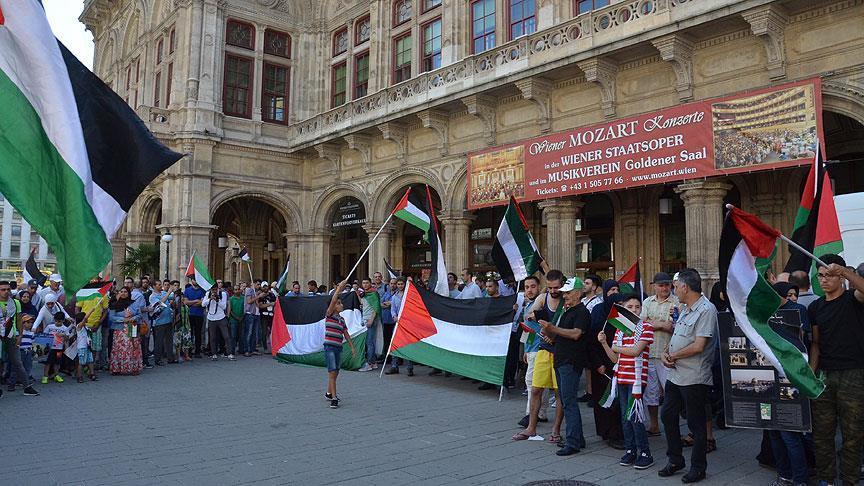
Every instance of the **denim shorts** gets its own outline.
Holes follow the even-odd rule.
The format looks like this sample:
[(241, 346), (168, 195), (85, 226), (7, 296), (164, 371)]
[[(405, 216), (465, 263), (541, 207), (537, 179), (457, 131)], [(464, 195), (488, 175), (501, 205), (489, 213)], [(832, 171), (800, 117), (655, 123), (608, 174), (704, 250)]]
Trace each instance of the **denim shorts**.
[(340, 370), (341, 358), (341, 354), (342, 350), (341, 346), (334, 346), (324, 345), (324, 352), (325, 360), (328, 372), (332, 372)]

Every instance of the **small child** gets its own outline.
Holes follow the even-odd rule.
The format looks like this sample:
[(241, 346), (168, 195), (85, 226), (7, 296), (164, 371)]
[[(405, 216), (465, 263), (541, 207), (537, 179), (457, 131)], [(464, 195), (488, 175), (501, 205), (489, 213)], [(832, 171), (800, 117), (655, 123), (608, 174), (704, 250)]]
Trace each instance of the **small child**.
[(330, 403), (330, 408), (339, 408), (339, 399), (336, 393), (336, 383), (341, 363), (341, 353), (343, 346), (343, 337), (347, 340), (352, 352), (352, 356), (356, 356), (356, 350), (344, 320), (340, 314), (344, 308), (341, 299), (341, 292), (347, 284), (347, 280), (343, 280), (336, 288), (326, 312), (325, 323), (324, 350), (326, 363), (328, 371), (328, 389), (324, 396)]
[(53, 322), (44, 328), (44, 332), (52, 336), (52, 340), (48, 354), (41, 383), (46, 385), (51, 378), (58, 383), (65, 381), (58, 374), (63, 354), (64, 348), (68, 340), (70, 333), (70, 328), (66, 324), (66, 315), (62, 312), (56, 312), (53, 317)]
[(21, 381), (25, 386), (24, 395), (29, 396), (36, 396), (39, 394), (27, 383), (31, 383), (30, 377), (32, 373), (33, 353), (33, 341), (35, 333), (33, 332), (32, 327), (34, 320), (33, 316), (26, 314), (21, 314), (20, 321), (21, 331), (17, 338), (22, 365), (26, 373), (26, 377), (17, 377), (14, 368), (10, 376), (10, 386), (14, 386), (17, 381)]
[(76, 343), (78, 355), (78, 362), (76, 368), (77, 383), (84, 383), (82, 372), (83, 368), (87, 367), (89, 372), (88, 377), (92, 382), (98, 379), (95, 374), (94, 359), (93, 354), (90, 348), (91, 340), (87, 326), (87, 322), (89, 315), (82, 312), (78, 312), (75, 317), (76, 321), (77, 335)]

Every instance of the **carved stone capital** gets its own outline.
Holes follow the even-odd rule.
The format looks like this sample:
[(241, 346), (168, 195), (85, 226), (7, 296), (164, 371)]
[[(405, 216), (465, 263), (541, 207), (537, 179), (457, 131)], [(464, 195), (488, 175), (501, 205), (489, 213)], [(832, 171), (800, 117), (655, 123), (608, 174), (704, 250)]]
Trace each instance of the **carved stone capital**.
[(788, 17), (781, 7), (773, 4), (767, 5), (742, 13), (742, 17), (750, 24), (752, 33), (759, 37), (763, 43), (767, 54), (767, 68), (769, 72), (770, 79), (774, 81), (781, 80), (786, 77), (785, 68), (785, 52), (784, 29), (788, 21)]
[(692, 87), (693, 77), (693, 71), (692, 56), (694, 45), (690, 39), (681, 34), (671, 34), (652, 40), (652, 44), (660, 53), (662, 59), (670, 63), (676, 76), (676, 89), (679, 95), (679, 101), (684, 102), (693, 100), (693, 91)]
[(487, 146), (494, 146), (496, 142), (496, 132), (497, 124), (496, 120), (497, 106), (496, 100), (492, 97), (487, 95), (470, 95), (461, 99), (462, 103), (466, 106), (467, 112), (483, 121), (485, 129), (484, 134)]
[(541, 133), (548, 133), (551, 129), (551, 122), (550, 118), (551, 110), (550, 97), (553, 87), (552, 82), (544, 78), (535, 77), (522, 79), (515, 82), (515, 86), (520, 90), (524, 99), (532, 101), (537, 105), (539, 112), (539, 124), (541, 129)]
[(579, 68), (585, 73), (586, 81), (597, 84), (601, 92), (601, 107), (606, 118), (615, 118), (615, 113), (617, 65), (615, 62), (605, 58), (595, 57), (578, 63)]
[(402, 123), (394, 121), (386, 122), (376, 125), (378, 129), (382, 134), (383, 139), (394, 142), (398, 148), (397, 158), (404, 160), (406, 153), (406, 143), (408, 131), (407, 126)]
[(370, 136), (362, 133), (357, 133), (353, 134), (349, 134), (342, 137), (346, 142), (349, 149), (358, 151), (361, 155), (363, 159), (364, 171), (367, 174), (371, 173), (371, 160), (372, 162), (371, 149), (372, 144)]
[(341, 147), (339, 144), (332, 142), (326, 142), (313, 146), (319, 158), (329, 162), (328, 166), (323, 172), (335, 171), (337, 174), (341, 173), (340, 169), (341, 159)]
[(439, 151), (441, 155), (446, 155), (448, 150), (449, 142), (449, 115), (443, 111), (435, 109), (428, 109), (417, 113), (418, 118), (420, 118), (423, 127), (433, 129), (439, 136)]

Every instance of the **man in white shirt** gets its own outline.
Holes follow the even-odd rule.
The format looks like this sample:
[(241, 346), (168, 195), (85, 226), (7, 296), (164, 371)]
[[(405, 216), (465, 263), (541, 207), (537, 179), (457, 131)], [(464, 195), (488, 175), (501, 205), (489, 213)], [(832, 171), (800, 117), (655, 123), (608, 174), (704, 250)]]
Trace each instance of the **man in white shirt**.
[(44, 303), (46, 295), (52, 294), (56, 297), (55, 302), (58, 302), (62, 306), (65, 302), (65, 291), (62, 286), (62, 279), (60, 275), (55, 273), (49, 277), (49, 286), (41, 289), (36, 294), (40, 297), (36, 300), (40, 303)]
[(591, 312), (595, 306), (603, 302), (602, 287), (603, 280), (597, 275), (592, 274), (585, 277), (584, 282), (584, 297), (583, 302), (587, 309)]
[(482, 291), (478, 285), (474, 281), (474, 273), (467, 268), (462, 270), (462, 279), (466, 283), (458, 297), (460, 299), (468, 299), (481, 298), (483, 295)]

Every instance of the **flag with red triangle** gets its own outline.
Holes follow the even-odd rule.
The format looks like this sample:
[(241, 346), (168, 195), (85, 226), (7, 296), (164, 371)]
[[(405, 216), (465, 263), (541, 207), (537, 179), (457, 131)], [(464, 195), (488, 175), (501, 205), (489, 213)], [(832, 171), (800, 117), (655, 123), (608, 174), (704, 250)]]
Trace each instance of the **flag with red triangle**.
[(634, 293), (642, 297), (642, 289), (641, 276), (638, 258), (625, 273), (618, 279), (619, 288), (620, 294), (627, 294)]
[[(818, 257), (829, 253), (840, 254), (844, 250), (829, 175), (820, 156), (820, 144), (817, 143), (815, 158), (807, 179), (795, 220), (791, 239)], [(790, 255), (783, 272), (805, 271), (811, 276), (812, 291), (818, 295), (824, 295), (816, 275), (816, 264), (807, 256), (790, 245)]]
[(503, 381), (505, 363), (514, 316), (515, 295), (506, 297), (469, 299), (461, 300), (444, 297), (409, 282), (400, 306), (399, 316), (390, 347), (392, 355), (488, 383), (500, 385)]

